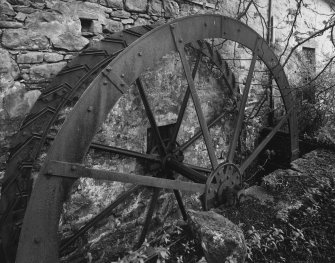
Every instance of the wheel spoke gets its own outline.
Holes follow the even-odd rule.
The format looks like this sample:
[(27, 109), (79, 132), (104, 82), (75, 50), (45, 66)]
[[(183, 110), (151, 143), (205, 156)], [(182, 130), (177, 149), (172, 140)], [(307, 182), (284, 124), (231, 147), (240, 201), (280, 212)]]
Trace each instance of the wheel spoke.
[(134, 158), (139, 159), (156, 162), (160, 162), (161, 161), (159, 157), (156, 155), (145, 154), (130, 150), (124, 149), (117, 147), (107, 145), (103, 144), (96, 143), (92, 143), (90, 146), (90, 150), (91, 149), (101, 150), (109, 153), (113, 153), (130, 157)]
[[(175, 144), (178, 133), (184, 116), (185, 111), (187, 107), (188, 102), (190, 95), (190, 89), (191, 88), (187, 87), (183, 100), (178, 116), (177, 121), (174, 128), (173, 133), (173, 134), (170, 140), (167, 148), (170, 149)], [(192, 78), (194, 79), (197, 72), (202, 55), (200, 51), (198, 54), (198, 56), (194, 66), (192, 73)]]
[(154, 188), (153, 190), (153, 194), (150, 202), (149, 209), (148, 209), (143, 228), (140, 235), (138, 242), (135, 248), (137, 249), (140, 248), (144, 241), (148, 231), (152, 218), (153, 213), (159, 196), (160, 190), (159, 188)]
[(276, 125), (266, 137), (256, 148), (252, 153), (243, 163), (240, 167), (240, 172), (243, 173), (247, 168), (256, 158), (259, 154), (266, 146), (274, 136), (279, 130), (280, 128), (288, 118), (291, 113), (292, 113), (293, 109), (294, 108), (290, 109), (286, 115), (282, 117), (278, 124)]
[[(249, 116), (246, 118), (246, 122), (247, 122), (251, 119), (255, 118), (258, 114), (262, 108), (264, 104), (266, 101), (266, 94), (264, 93), (261, 99), (260, 99), (258, 103), (255, 103), (254, 107), (253, 108), (250, 112)], [(258, 108), (257, 110), (255, 109)]]
[(202, 111), (201, 106), (200, 100), (196, 91), (189, 64), (186, 58), (183, 40), (178, 27), (175, 23), (171, 29), (174, 38), (175, 44), (180, 56), (183, 67), (188, 84), (192, 98), (193, 102), (201, 129), (204, 139), (212, 167), (214, 170), (218, 166), (218, 162), (216, 157), (215, 152), (204, 115)]
[(227, 162), (232, 163), (234, 158), (235, 152), (240, 134), (243, 121), (246, 104), (248, 97), (249, 91), (251, 86), (251, 82), (252, 80), (256, 62), (258, 56), (257, 41), (256, 42), (255, 49), (253, 53), (253, 55), (250, 66), (246, 81), (246, 84), (244, 89), (242, 98), (240, 104), (237, 119), (235, 123), (233, 136), (229, 149), (228, 153)]
[[(179, 190), (173, 190), (174, 192), (174, 194), (178, 204), (180, 210), (183, 218), (186, 222), (187, 219), (187, 213), (184, 205), (182, 199), (181, 194)], [(169, 179), (174, 179), (173, 174), (170, 172), (168, 172), (167, 175)]]
[(61, 242), (60, 249), (60, 253), (62, 253), (66, 248), (72, 244), (81, 236), (91, 228), (102, 220), (111, 215), (113, 211), (117, 206), (123, 202), (133, 193), (139, 189), (140, 189), (140, 186), (134, 186), (119, 196), (108, 206), (101, 212), (93, 218), (83, 226), (72, 236), (68, 239), (63, 242)]
[(202, 184), (206, 183), (207, 179), (207, 176), (204, 175), (191, 168), (184, 164), (177, 161), (172, 158), (167, 160), (166, 165), (168, 165), (170, 169), (171, 169), (178, 173), (194, 182)]
[(159, 145), (159, 148), (158, 148), (161, 155), (166, 154), (166, 149), (163, 141), (158, 128), (156, 121), (147, 98), (143, 85), (142, 81), (138, 78), (136, 81), (137, 86), (143, 103), (147, 116), (154, 133), (154, 135)]
[[(138, 159), (140, 159), (155, 162), (160, 162), (161, 160), (157, 155), (153, 155), (141, 153), (135, 151), (124, 149), (117, 147), (107, 145), (93, 142), (90, 145), (90, 149), (92, 149), (104, 151), (109, 153), (113, 153), (130, 157)], [(50, 140), (54, 140), (54, 137), (50, 136), (48, 136), (47, 139)]]
[(208, 174), (212, 172), (212, 170), (208, 168), (198, 166), (186, 163), (184, 163), (185, 166), (189, 168), (202, 173), (206, 173)]
[(182, 199), (180, 191), (176, 190), (174, 190), (174, 193), (179, 207), (184, 221), (188, 220), (187, 219), (187, 213), (183, 202)]
[[(191, 145), (198, 139), (202, 136), (202, 132), (200, 131), (199, 131), (194, 135), (186, 142), (182, 144), (179, 148), (182, 151), (186, 150), (190, 145)], [(211, 122), (208, 125), (208, 129), (209, 129), (218, 123), (226, 114), (226, 112), (224, 112)]]
[[(83, 177), (86, 178), (92, 178), (97, 180), (116, 181), (126, 183), (130, 183), (152, 187), (161, 188), (172, 189), (176, 189), (184, 191), (195, 192), (203, 192), (204, 186), (203, 184), (171, 180), (163, 178), (124, 173), (122, 173), (115, 171), (97, 169), (87, 168), (82, 165), (74, 163), (61, 162), (55, 161), (50, 161), (48, 164), (48, 169), (47, 176), (55, 176), (76, 179)], [(203, 183), (204, 177), (206, 182), (206, 176), (203, 175), (190, 168), (180, 168), (183, 170), (192, 171), (188, 173), (194, 174), (197, 180)], [(179, 161), (174, 161), (177, 162), (179, 165)]]

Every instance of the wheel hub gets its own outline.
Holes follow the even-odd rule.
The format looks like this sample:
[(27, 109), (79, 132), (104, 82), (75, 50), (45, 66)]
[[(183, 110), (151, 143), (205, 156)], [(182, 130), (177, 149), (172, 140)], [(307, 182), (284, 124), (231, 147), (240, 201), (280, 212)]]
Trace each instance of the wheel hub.
[(221, 163), (210, 175), (207, 180), (206, 185), (205, 192), (203, 198), (203, 206), (205, 210), (222, 205), (232, 205), (236, 203), (237, 193), (241, 187), (242, 177), (239, 168), (235, 164), (231, 163)]

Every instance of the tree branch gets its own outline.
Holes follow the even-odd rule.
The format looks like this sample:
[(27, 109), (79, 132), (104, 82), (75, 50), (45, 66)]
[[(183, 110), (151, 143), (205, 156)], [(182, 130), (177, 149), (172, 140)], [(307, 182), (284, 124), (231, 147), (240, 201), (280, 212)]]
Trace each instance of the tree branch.
[(285, 61), (282, 65), (284, 68), (285, 66), (295, 50), (300, 46), (308, 41), (313, 38), (321, 34), (327, 30), (333, 27), (334, 27), (335, 24), (334, 23), (330, 25), (325, 27), (322, 29), (317, 31), (311, 35), (307, 38), (300, 42), (292, 48), (288, 56)]
[[(293, 33), (296, 23), (299, 12), (300, 14), (301, 4), (303, 0), (300, 0), (297, 4), (297, 10), (296, 10), (292, 26), (291, 25), (291, 29), (288, 37), (287, 40), (284, 50), (280, 56), (279, 59), (280, 62), (282, 58), (282, 57), (285, 53), (288, 47), (289, 43), (290, 40), (293, 34)], [(282, 66), (284, 67), (285, 66), (285, 62)]]
[(237, 16), (236, 19), (239, 20), (244, 16), (246, 15), (250, 7), (253, 2), (253, 0), (251, 0), (248, 4), (244, 11)]

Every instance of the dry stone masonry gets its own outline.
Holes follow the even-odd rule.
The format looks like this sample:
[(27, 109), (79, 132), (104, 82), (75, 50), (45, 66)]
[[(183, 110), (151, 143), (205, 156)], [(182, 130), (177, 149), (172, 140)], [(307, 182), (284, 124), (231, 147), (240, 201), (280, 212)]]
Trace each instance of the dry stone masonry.
[[(0, 0), (0, 124), (0, 151), (1, 165), (0, 170), (3, 171), (7, 152), (9, 148), (9, 140), (18, 128), (21, 122), (42, 91), (54, 76), (75, 56), (85, 47), (102, 39), (104, 34), (120, 31), (131, 27), (159, 22), (163, 22), (176, 17), (203, 12), (212, 12), (216, 9), (202, 7), (197, 4), (188, 3), (184, 1), (162, 0), (92, 0), (88, 1), (68, 0)], [(0, 171), (0, 177), (4, 173)]]
[[(0, 52), (1, 58), (0, 87), (1, 101), (10, 93), (7, 89), (14, 87), (15, 82), (19, 82), (22, 87), (27, 91), (31, 89), (42, 89), (50, 79), (55, 76), (72, 56), (92, 42), (100, 40), (103, 32), (114, 32), (133, 26), (152, 23), (158, 20), (179, 15), (180, 7), (178, 3), (170, 0), (166, 1), (128, 0), (72, 1), (12, 1), (0, 0), (0, 25), (1, 43)], [(11, 110), (5, 107), (1, 102), (0, 112), (2, 121)], [(27, 113), (23, 110), (22, 116)]]

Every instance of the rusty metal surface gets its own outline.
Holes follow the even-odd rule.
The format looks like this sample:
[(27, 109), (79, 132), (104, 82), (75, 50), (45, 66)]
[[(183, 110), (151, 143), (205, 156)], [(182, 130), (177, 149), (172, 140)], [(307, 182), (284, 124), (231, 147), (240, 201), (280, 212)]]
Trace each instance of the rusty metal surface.
[(233, 163), (229, 163), (225, 162), (220, 164), (210, 175), (207, 180), (203, 198), (203, 206), (206, 211), (214, 207), (224, 204), (230, 204), (234, 203), (234, 195), (230, 195), (230, 193), (234, 193), (235, 189), (239, 189), (242, 183), (242, 174), (239, 168)]
[[(294, 103), (291, 92), (285, 74), (276, 57), (263, 39), (247, 26), (233, 19), (217, 15), (200, 15), (180, 19), (157, 28), (137, 39), (134, 34), (130, 34), (131, 38), (136, 41), (120, 52), (125, 45), (120, 41), (112, 39), (108, 43), (122, 47), (112, 53), (117, 55), (114, 59), (106, 60), (100, 65), (99, 69), (104, 68), (99, 75), (97, 68), (90, 76), (94, 79), (80, 98), (57, 135), (38, 178), (28, 206), (21, 234), (17, 262), (58, 262), (58, 254), (57, 230), (61, 204), (67, 190), (74, 180), (51, 176), (46, 176), (51, 162), (57, 161), (80, 164), (90, 146), (90, 142), (110, 110), (118, 99), (139, 76), (142, 72), (169, 51), (179, 51), (192, 93), (193, 80), (191, 72), (184, 58), (183, 49), (184, 44), (207, 38), (222, 38), (235, 41), (252, 50), (257, 42), (260, 50), (258, 56), (271, 70), (281, 92), (286, 110), (293, 109)], [(297, 138), (296, 115), (294, 109), (288, 117), (290, 126), (292, 159), (298, 152)], [(48, 124), (55, 118), (53, 114), (65, 103), (66, 99), (76, 97), (75, 92), (71, 92), (60, 102), (55, 103), (55, 107), (46, 112), (50, 112), (49, 122), (43, 122), (42, 133), (46, 134)], [(176, 167), (180, 166), (191, 175), (197, 174), (195, 170), (179, 162), (174, 163), (170, 162), (169, 169), (178, 171)], [(213, 167), (217, 167), (217, 160), (211, 149), (211, 143), (208, 137), (206, 143)], [(203, 135), (208, 129), (208, 124), (201, 121), (201, 110), (198, 106), (197, 114), (200, 121)], [(18, 142), (18, 150), (13, 151), (11, 169), (16, 170), (15, 166), (19, 161), (15, 160), (15, 156), (24, 156), (15, 154), (22, 148)], [(175, 24), (179, 31), (176, 36), (171, 33), (171, 24)], [(163, 152), (159, 154), (167, 160), (166, 154), (174, 154), (165, 151), (162, 143)], [(13, 177), (8, 177), (8, 186)], [(88, 71), (84, 68), (79, 66), (79, 70)], [(33, 145), (32, 150), (39, 152)], [(48, 99), (47, 92), (43, 99)], [(66, 75), (69, 70), (62, 71)], [(194, 100), (197, 94), (192, 94)], [(178, 41), (182, 35), (182, 42)], [(28, 118), (26, 125), (30, 123)], [(183, 174), (181, 168), (179, 172)]]
[(185, 50), (184, 49), (185, 43), (189, 43), (184, 41), (183, 36), (181, 33), (181, 29), (178, 23), (172, 23), (170, 26), (172, 36), (177, 50), (180, 56), (184, 71), (188, 84), (188, 85), (197, 115), (200, 126), (205, 142), (211, 164), (213, 169), (214, 169), (218, 166), (218, 162), (216, 157), (215, 152), (209, 132), (209, 130), (203, 113), (201, 109), (201, 105), (199, 97), (196, 91), (195, 86), (189, 64), (186, 58)]
[(286, 115), (282, 117), (280, 121), (278, 123), (271, 131), (261, 143), (257, 146), (249, 157), (245, 160), (244, 160), (239, 169), (242, 172), (240, 173), (244, 173), (244, 172), (247, 168), (255, 159), (275, 135), (279, 130), (284, 123), (294, 111), (292, 107), (287, 113)]
[(57, 176), (74, 179), (77, 179), (81, 177), (86, 178), (91, 178), (99, 180), (111, 181), (115, 181), (127, 183), (131, 183), (139, 185), (160, 188), (180, 190), (182, 191), (203, 193), (205, 188), (204, 184), (195, 183), (191, 182), (187, 182), (176, 180), (171, 180), (163, 178), (159, 178), (147, 176), (132, 174), (122, 173), (113, 171), (87, 168), (82, 165), (75, 163), (60, 162), (54, 161), (50, 161), (48, 168), (47, 175), (52, 176)]
[(258, 58), (258, 54), (261, 52), (260, 47), (260, 38), (256, 38), (255, 42), (252, 43), (253, 46), (252, 51), (253, 56), (252, 59), (251, 64), (249, 69), (245, 86), (243, 92), (242, 98), (240, 102), (239, 103), (239, 113), (235, 122), (234, 128), (234, 132), (233, 136), (232, 141), (230, 145), (226, 162), (232, 163), (234, 159), (236, 149), (239, 137), (241, 132), (243, 120), (244, 120), (244, 115), (247, 101), (250, 90), (251, 84), (257, 58)]
[(18, 217), (13, 215), (19, 210), (24, 212), (30, 195), (32, 182), (30, 176), (34, 163), (39, 154), (46, 139), (49, 128), (57, 119), (58, 113), (65, 105), (73, 103), (82, 93), (96, 76), (115, 56), (128, 45), (142, 35), (151, 30), (154, 26), (140, 26), (142, 27), (133, 28), (131, 32), (138, 32), (136, 37), (128, 31), (120, 32), (107, 37), (97, 44), (91, 49), (85, 50), (77, 57), (70, 62), (57, 76), (50, 85), (42, 94), (33, 107), (29, 114), (25, 119), (20, 129), (11, 145), (13, 145), (10, 152), (10, 156), (7, 162), (7, 168), (2, 183), (0, 206), (0, 224), (1, 230), (0, 235), (1, 241), (1, 245), (5, 258), (1, 258), (1, 262), (14, 262), (20, 228), (23, 220), (23, 215)]

